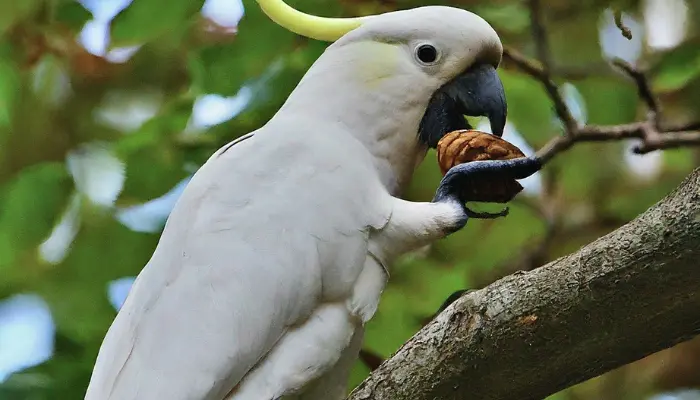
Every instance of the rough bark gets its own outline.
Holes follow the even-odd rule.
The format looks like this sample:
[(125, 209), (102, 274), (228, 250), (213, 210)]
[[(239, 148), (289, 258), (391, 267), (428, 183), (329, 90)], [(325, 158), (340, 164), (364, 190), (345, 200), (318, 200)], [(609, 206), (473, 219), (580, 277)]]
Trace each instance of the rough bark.
[(514, 400), (541, 399), (560, 390), (688, 339), (700, 333), (700, 167), (683, 181), (671, 194), (631, 222), (573, 253), (530, 272), (513, 274), (459, 299), (421, 330), (352, 392), (348, 399), (401, 400), (503, 399)]

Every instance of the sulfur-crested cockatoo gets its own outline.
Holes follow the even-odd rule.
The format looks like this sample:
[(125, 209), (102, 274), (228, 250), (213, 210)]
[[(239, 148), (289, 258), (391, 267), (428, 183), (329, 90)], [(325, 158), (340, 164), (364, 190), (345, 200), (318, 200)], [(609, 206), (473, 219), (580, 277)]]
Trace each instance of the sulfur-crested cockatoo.
[(358, 18), (324, 18), (301, 13), (279, 0), (257, 0), (266, 14), (278, 24), (301, 35), (332, 42), (301, 80), (278, 112), (261, 128), (227, 144), (214, 153), (192, 178), (172, 211), (151, 259), (140, 273), (101, 345), (85, 400), (263, 400), (282, 399), (337, 400), (345, 397), (348, 375), (362, 344), (364, 324), (373, 317), (395, 258), (463, 228), (470, 217), (486, 217), (468, 210), (458, 188), (471, 178), (497, 173), (520, 180), (542, 168), (536, 156), (503, 161), (480, 161), (457, 165), (445, 174), (432, 202), (413, 202), (400, 198), (416, 167), (445, 133), (468, 126), (463, 115), (488, 116), (494, 135), (502, 134), (506, 117), (505, 92), (496, 71), (503, 55), (498, 33), (482, 18), (465, 10), (441, 6), (430, 6)]

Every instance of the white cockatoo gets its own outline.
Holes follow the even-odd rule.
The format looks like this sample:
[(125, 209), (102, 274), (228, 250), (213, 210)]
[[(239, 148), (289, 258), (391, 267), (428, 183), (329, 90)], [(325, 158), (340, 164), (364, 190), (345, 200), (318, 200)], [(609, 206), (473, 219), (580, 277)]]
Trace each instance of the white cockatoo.
[(373, 317), (395, 258), (463, 228), (470, 217), (485, 218), (503, 214), (474, 213), (466, 207), (459, 188), (474, 177), (498, 174), (520, 180), (542, 168), (536, 156), (503, 161), (480, 161), (457, 165), (445, 174), (432, 202), (412, 202), (400, 198), (416, 167), (446, 132), (469, 127), (463, 115), (488, 116), (494, 135), (502, 134), (506, 117), (505, 92), (496, 71), (503, 55), (498, 33), (482, 18), (465, 10), (437, 5), (357, 18), (323, 18), (301, 13), (279, 0), (257, 0), (271, 20), (302, 36), (333, 42), (307, 72), (279, 111), (261, 128), (227, 144), (214, 153), (192, 178), (172, 211), (151, 259), (140, 273), (102, 343), (85, 398), (89, 400), (259, 400), (287, 399), (336, 400), (345, 398), (348, 375), (362, 344), (364, 324)]

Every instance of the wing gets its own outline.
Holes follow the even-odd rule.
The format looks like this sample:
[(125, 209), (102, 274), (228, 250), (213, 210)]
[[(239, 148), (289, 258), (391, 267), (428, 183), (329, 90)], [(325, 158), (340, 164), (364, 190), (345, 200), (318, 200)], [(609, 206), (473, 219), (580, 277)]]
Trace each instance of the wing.
[[(153, 256), (135, 281), (130, 293), (109, 330), (101, 347), (85, 400), (187, 399), (220, 400), (267, 354), (288, 328), (311, 314), (327, 291), (344, 289), (324, 287), (323, 282), (330, 273), (335, 282), (353, 281), (353, 269), (360, 271), (366, 250), (366, 236), (362, 204), (369, 199), (352, 193), (364, 179), (355, 172), (350, 175), (359, 181), (340, 186), (337, 174), (328, 173), (340, 161), (335, 157), (313, 158), (318, 149), (307, 149), (303, 143), (268, 146), (251, 135), (221, 149), (211, 157), (193, 177), (172, 211)], [(338, 201), (319, 198), (313, 189), (327, 186)], [(323, 265), (343, 266), (337, 272)], [(360, 204), (342, 204), (352, 198)]]

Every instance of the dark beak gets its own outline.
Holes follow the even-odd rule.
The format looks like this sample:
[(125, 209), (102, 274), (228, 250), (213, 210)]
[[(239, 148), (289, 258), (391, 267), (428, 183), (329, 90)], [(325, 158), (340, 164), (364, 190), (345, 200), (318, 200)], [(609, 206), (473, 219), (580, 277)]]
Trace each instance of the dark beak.
[(493, 135), (502, 136), (506, 122), (507, 108), (504, 87), (493, 65), (481, 64), (468, 70), (443, 86), (432, 97), (419, 126), (419, 139), (432, 148), (436, 148), (438, 141), (446, 134), (457, 129), (471, 129), (464, 116), (484, 116), (489, 119)]

